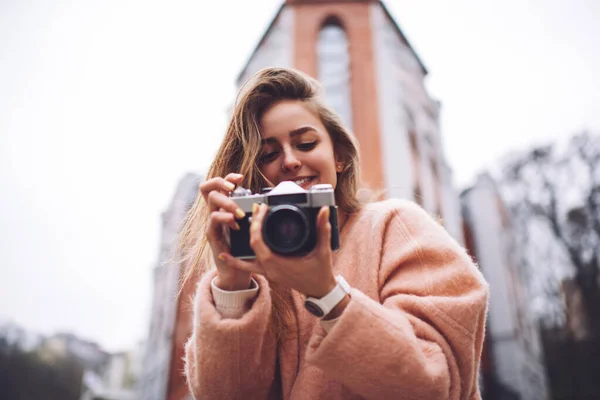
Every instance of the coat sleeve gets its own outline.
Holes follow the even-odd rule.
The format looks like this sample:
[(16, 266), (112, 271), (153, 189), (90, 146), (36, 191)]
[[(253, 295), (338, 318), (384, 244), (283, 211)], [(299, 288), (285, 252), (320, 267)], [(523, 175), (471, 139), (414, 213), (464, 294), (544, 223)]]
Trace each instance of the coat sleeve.
[(194, 310), (192, 334), (185, 346), (185, 373), (192, 395), (198, 399), (225, 399), (270, 398), (274, 383), (276, 355), (276, 341), (271, 328), (271, 300), (268, 282), (261, 276), (253, 276), (259, 286), (258, 295), (247, 312), (238, 319), (223, 318), (215, 307), (211, 292), (211, 282), (216, 273), (212, 271), (204, 276), (198, 284), (194, 301)]
[(355, 392), (368, 398), (439, 399), (473, 399), (480, 398), (477, 382), (487, 309), (488, 287), (479, 271), (465, 251), (444, 229), (419, 207), (403, 201), (391, 211), (386, 221), (380, 249), (378, 278), (379, 302), (353, 288), (350, 302), (334, 327), (327, 333), (321, 329), (310, 339), (307, 360)]

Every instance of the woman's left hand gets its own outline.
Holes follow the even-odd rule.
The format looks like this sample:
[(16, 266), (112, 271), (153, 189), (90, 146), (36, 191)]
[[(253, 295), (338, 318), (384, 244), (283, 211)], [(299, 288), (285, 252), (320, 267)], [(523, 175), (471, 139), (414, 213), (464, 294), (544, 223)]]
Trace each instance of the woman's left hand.
[(329, 221), (329, 207), (321, 207), (317, 217), (317, 243), (315, 249), (310, 253), (301, 257), (284, 257), (273, 252), (265, 243), (262, 236), (262, 226), (268, 209), (267, 204), (263, 204), (253, 210), (252, 223), (250, 227), (250, 245), (256, 255), (256, 260), (252, 261), (242, 262), (229, 254), (223, 253), (221, 255), (225, 261), (237, 262), (238, 268), (243, 268), (251, 272), (261, 274), (273, 282), (294, 289), (304, 295), (317, 298), (321, 298), (328, 294), (337, 284), (332, 270), (331, 231), (331, 225)]

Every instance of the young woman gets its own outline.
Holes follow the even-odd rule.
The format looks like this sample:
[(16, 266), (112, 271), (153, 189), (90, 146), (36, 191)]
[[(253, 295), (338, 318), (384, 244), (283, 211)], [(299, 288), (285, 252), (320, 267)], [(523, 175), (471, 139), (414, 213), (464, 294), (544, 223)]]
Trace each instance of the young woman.
[[(342, 125), (337, 115), (324, 105), (318, 83), (302, 73), (291, 69), (270, 68), (259, 71), (245, 84), (238, 97), (229, 127), (204, 183), (199, 186), (201, 195), (190, 211), (182, 233), (181, 247), (189, 265), (188, 278), (200, 276), (194, 301), (193, 332), (186, 346), (186, 374), (191, 392), (197, 398), (242, 399), (479, 399), (478, 374), (486, 317), (488, 289), (484, 279), (463, 248), (420, 207), (408, 201), (396, 199), (362, 204), (357, 198), (359, 169), (357, 145), (353, 137)], [(291, 180), (306, 189), (315, 184), (332, 184), (339, 209), (340, 249), (332, 253), (330, 246), (329, 208), (323, 206), (317, 217), (318, 241), (314, 251), (302, 257), (284, 257), (272, 252), (263, 240), (261, 227), (268, 207), (254, 207), (249, 241), (257, 259), (243, 260), (230, 255), (226, 228), (239, 229), (237, 221), (245, 214), (228, 195), (238, 185), (255, 191)], [(307, 298), (322, 308), (323, 318), (313, 315), (305, 305)]]

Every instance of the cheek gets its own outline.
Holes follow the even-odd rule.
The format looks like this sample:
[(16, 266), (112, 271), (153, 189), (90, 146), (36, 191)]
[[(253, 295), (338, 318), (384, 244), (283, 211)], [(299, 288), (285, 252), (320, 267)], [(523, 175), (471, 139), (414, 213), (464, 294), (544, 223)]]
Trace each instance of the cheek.
[(317, 158), (318, 166), (321, 171), (321, 173), (327, 175), (330, 179), (335, 178), (336, 174), (335, 167), (335, 159), (331, 150), (328, 149), (323, 151), (319, 154)]
[(320, 157), (322, 161), (321, 162), (324, 168), (328, 170), (332, 170), (333, 173), (335, 173), (335, 156), (332, 150), (333, 149), (328, 149), (322, 153)]
[(275, 162), (271, 163), (263, 166), (259, 168), (261, 172), (268, 180), (273, 181), (275, 180), (277, 172), (277, 167), (275, 166)]

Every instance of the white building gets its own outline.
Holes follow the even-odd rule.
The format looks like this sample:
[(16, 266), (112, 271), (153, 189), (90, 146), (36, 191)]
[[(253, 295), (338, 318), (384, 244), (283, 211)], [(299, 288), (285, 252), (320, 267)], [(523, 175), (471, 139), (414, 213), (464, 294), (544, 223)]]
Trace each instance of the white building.
[(174, 345), (178, 312), (178, 301), (177, 296), (179, 289), (181, 268), (174, 254), (176, 247), (180, 226), (186, 213), (198, 194), (198, 187), (203, 177), (193, 174), (187, 174), (179, 183), (169, 207), (162, 215), (162, 230), (161, 247), (157, 264), (154, 270), (154, 282), (153, 303), (151, 311), (151, 320), (143, 366), (142, 377), (139, 384), (141, 398), (145, 400), (166, 400), (170, 380), (173, 375), (181, 380), (181, 370), (178, 371), (181, 349), (176, 349)]
[(47, 338), (43, 339), (36, 351), (43, 360), (52, 363), (59, 359), (72, 357), (79, 361), (85, 368), (95, 371), (102, 371), (110, 358), (110, 354), (99, 347), (99, 345), (93, 342), (81, 339), (70, 333), (58, 333)]
[(506, 209), (493, 179), (489, 175), (485, 174), (479, 176), (474, 186), (462, 193), (463, 215), (465, 219), (467, 244), (480, 267), (490, 287), (488, 323), (486, 335), (486, 352), (487, 364), (483, 369), (484, 383), (484, 392), (491, 398), (499, 398), (503, 395), (522, 400), (542, 400), (548, 398), (548, 391), (544, 368), (543, 353), (539, 331), (535, 316), (527, 307), (528, 301), (527, 285), (518, 269), (518, 245), (514, 239), (514, 232)]
[(80, 400), (136, 400), (140, 398), (136, 388), (141, 368), (141, 346), (131, 351), (112, 354), (102, 372), (98, 373), (90, 369), (86, 369), (83, 374), (82, 381), (82, 392)]

